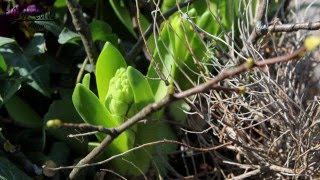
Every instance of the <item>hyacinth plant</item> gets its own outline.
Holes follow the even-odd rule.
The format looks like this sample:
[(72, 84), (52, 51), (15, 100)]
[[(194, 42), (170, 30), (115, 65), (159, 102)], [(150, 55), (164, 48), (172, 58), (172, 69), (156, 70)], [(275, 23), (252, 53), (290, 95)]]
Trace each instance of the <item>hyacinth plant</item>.
[[(82, 82), (76, 85), (72, 97), (73, 103), (77, 111), (85, 122), (95, 125), (101, 125), (107, 128), (116, 127), (132, 116), (148, 104), (155, 101), (154, 95), (150, 86), (147, 80), (139, 71), (132, 67), (127, 67), (125, 60), (120, 53), (111, 43), (107, 42), (98, 58), (96, 66), (96, 80), (98, 95), (97, 97), (89, 88), (90, 80), (90, 75), (86, 74)], [(161, 139), (175, 139), (175, 136), (168, 125), (159, 120), (162, 115), (162, 111), (152, 116), (150, 122), (144, 123), (140, 123), (127, 130), (115, 139), (108, 147), (105, 151), (104, 157), (111, 156), (122, 153), (136, 146)], [(140, 172), (131, 164), (122, 160), (118, 159), (111, 161), (111, 167), (117, 172), (123, 175), (132, 176), (141, 175), (141, 172), (145, 173), (150, 167), (152, 161), (161, 174), (165, 173), (166, 169), (164, 165), (167, 157), (163, 156), (157, 156), (158, 152), (165, 154), (175, 150), (175, 145), (167, 145), (159, 147), (149, 147), (125, 154), (123, 158), (140, 168)], [(104, 134), (96, 134), (98, 141), (101, 141), (107, 136)]]

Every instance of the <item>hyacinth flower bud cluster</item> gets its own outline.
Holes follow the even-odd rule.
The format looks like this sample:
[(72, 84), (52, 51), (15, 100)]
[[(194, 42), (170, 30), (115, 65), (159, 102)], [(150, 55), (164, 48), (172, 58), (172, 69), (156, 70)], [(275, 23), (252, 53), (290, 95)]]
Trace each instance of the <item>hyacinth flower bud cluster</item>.
[(117, 115), (122, 117), (126, 116), (127, 113), (130, 107), (130, 106), (134, 101), (133, 93), (130, 85), (128, 79), (127, 73), (125, 68), (121, 68), (116, 71), (116, 72), (115, 76), (110, 80), (110, 83), (107, 97), (106, 102), (106, 106), (109, 110), (111, 114)]

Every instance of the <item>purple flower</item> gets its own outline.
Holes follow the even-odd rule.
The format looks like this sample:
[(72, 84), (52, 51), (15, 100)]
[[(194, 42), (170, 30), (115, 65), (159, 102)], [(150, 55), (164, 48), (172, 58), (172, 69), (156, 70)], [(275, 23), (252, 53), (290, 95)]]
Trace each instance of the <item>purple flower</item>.
[(0, 36), (8, 37), (12, 37), (14, 33), (11, 27), (13, 23), (21, 18), (23, 19), (24, 18), (30, 15), (32, 16), (37, 15), (44, 13), (43, 9), (40, 6), (33, 4), (27, 6), (25, 5), (21, 5), (17, 4), (17, 5), (8, 11), (2, 14), (0, 14), (0, 25), (1, 23), (0, 32)]

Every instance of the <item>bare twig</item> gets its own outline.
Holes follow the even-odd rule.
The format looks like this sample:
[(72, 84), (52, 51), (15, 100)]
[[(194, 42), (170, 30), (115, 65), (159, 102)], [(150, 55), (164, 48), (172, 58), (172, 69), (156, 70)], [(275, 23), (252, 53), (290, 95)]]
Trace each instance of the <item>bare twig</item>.
[(77, 129), (85, 131), (96, 131), (107, 134), (114, 136), (117, 136), (117, 133), (114, 128), (106, 128), (102, 126), (97, 126), (84, 123), (79, 124), (67, 123), (62, 123), (60, 127), (70, 129)]
[(90, 62), (93, 67), (93, 70), (95, 70), (95, 66), (98, 55), (98, 54), (93, 42), (90, 30), (89, 31), (88, 25), (85, 19), (84, 19), (82, 10), (79, 4), (76, 0), (66, 0), (68, 8), (72, 17), (73, 23), (77, 32), (79, 32), (88, 58)]
[(84, 73), (86, 65), (87, 65), (89, 59), (90, 58), (86, 57), (82, 64), (82, 65), (78, 73), (76, 81), (76, 84), (81, 82), (82, 77)]
[(114, 159), (118, 158), (126, 154), (137, 150), (143, 148), (150, 146), (157, 145), (157, 144), (170, 143), (176, 144), (189, 148), (190, 150), (194, 150), (204, 152), (212, 151), (229, 145), (233, 143), (230, 141), (226, 142), (226, 143), (215, 146), (204, 148), (193, 147), (187, 144), (179, 142), (180, 141), (171, 140), (163, 139), (165, 140), (161, 140), (143, 144), (130, 149), (124, 152), (113, 156), (109, 158), (99, 162), (88, 164), (84, 164), (73, 166), (69, 166), (54, 168), (50, 168), (50, 170), (56, 171), (58, 170), (76, 168), (80, 168), (89, 167), (93, 166), (100, 165), (107, 163)]
[(266, 14), (267, 7), (270, 2), (269, 0), (260, 0), (259, 5), (259, 6), (255, 15), (255, 28), (252, 32), (249, 37), (249, 43), (250, 43), (254, 44), (258, 39), (261, 35), (267, 33), (264, 27), (265, 25), (266, 27), (266, 22), (264, 18), (265, 18)]
[(320, 28), (320, 21), (315, 22), (299, 23), (291, 24), (273, 25), (269, 26), (268, 29), (269, 32), (290, 32), (302, 30), (319, 30)]
[(158, 102), (153, 103), (148, 105), (139, 112), (119, 126), (113, 129), (116, 133), (108, 135), (101, 143), (101, 144), (92, 150), (86, 157), (82, 159), (72, 171), (69, 176), (70, 179), (74, 179), (80, 170), (80, 169), (84, 164), (88, 164), (92, 159), (98, 155), (120, 134), (141, 120), (146, 118), (146, 117), (177, 100), (185, 98), (198, 93), (205, 92), (211, 89), (215, 85), (219, 82), (227, 78), (235, 76), (248, 70), (254, 67), (264, 67), (267, 65), (269, 65), (282, 62), (286, 62), (298, 57), (307, 49), (303, 46), (291, 54), (256, 62), (250, 61), (252, 62), (247, 62), (241, 65), (230, 70), (224, 70), (218, 75), (214, 78), (206, 82), (182, 92), (174, 94), (170, 93)]
[(233, 180), (240, 180), (251, 177), (252, 176), (256, 175), (260, 173), (260, 169), (255, 169), (257, 170), (253, 170), (249, 172), (242, 174), (238, 176), (230, 178)]

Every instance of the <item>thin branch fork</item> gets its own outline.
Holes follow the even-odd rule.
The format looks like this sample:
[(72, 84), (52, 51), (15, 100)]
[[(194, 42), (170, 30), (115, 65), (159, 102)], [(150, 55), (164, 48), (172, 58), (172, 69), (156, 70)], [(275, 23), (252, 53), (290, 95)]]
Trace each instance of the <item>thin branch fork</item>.
[(118, 133), (109, 135), (102, 141), (100, 145), (95, 148), (84, 158), (80, 161), (72, 171), (69, 176), (70, 179), (74, 179), (80, 170), (82, 166), (89, 163), (92, 159), (98, 155), (116, 138), (118, 134), (120, 134), (141, 120), (146, 118), (146, 117), (177, 100), (185, 98), (198, 93), (205, 92), (211, 89), (215, 85), (219, 82), (227, 78), (232, 77), (251, 69), (254, 67), (264, 67), (264, 66), (292, 60), (301, 56), (307, 49), (303, 46), (302, 47), (290, 54), (274, 58), (264, 60), (264, 61), (253, 62), (249, 63), (247, 62), (241, 65), (230, 70), (226, 70), (222, 71), (219, 75), (212, 79), (206, 82), (194, 87), (182, 92), (174, 94), (170, 94), (170, 93), (158, 102), (153, 103), (148, 105), (139, 112), (119, 126), (113, 129)]

